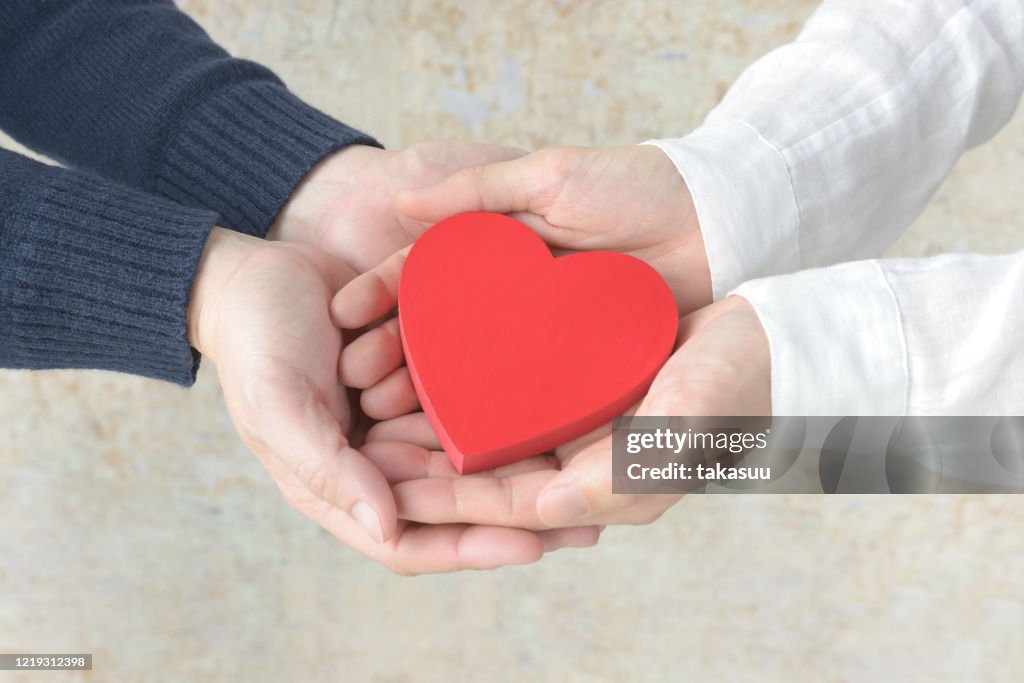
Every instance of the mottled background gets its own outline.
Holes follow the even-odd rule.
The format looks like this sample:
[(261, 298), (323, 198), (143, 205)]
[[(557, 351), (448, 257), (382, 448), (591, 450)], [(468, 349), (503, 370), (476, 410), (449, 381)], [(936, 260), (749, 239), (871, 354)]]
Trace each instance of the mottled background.
[[(95, 652), (96, 672), (66, 677), (116, 681), (345, 681), (896, 680), (1020, 680), (1024, 661), (1024, 497), (693, 497), (683, 501), (653, 527), (609, 529), (595, 550), (559, 552), (531, 567), (403, 580), (363, 559), (287, 508), (265, 473), (234, 437), (212, 369), (206, 365), (194, 390), (101, 372), (0, 373), (0, 651)], [(182, 5), (228, 49), (271, 66), (302, 96), (396, 148), (428, 138), (464, 138), (525, 146), (625, 144), (687, 132), (699, 123), (747, 63), (794, 36), (816, 3), (808, 0), (542, 2), (189, 0)], [(927, 212), (892, 252), (919, 256), (949, 250), (1005, 251), (1024, 247), (1024, 114), (994, 140), (963, 159)], [(60, 680), (60, 674), (36, 674), (19, 680)]]

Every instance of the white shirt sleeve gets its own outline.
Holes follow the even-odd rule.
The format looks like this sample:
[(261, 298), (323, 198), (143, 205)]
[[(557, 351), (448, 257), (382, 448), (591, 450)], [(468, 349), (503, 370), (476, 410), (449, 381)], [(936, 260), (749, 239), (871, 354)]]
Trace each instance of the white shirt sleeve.
[(890, 259), (855, 262), (751, 281), (733, 292), (751, 301), (768, 335), (772, 362), (772, 411), (778, 415), (1022, 415), (1024, 406), (1024, 251), (1007, 256), (947, 255), (924, 259)]
[(716, 300), (747, 279), (880, 255), (921, 212), (963, 152), (993, 136), (1013, 115), (1024, 87), (1024, 0), (825, 0), (793, 43), (775, 50), (747, 69), (702, 126), (684, 138), (651, 141), (672, 159), (691, 191), (705, 242)]

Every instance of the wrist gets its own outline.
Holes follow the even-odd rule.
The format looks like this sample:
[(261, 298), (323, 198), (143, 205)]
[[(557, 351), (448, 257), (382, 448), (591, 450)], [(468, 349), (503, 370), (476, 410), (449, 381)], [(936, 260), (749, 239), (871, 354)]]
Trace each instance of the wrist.
[(379, 156), (388, 153), (381, 149), (364, 145), (351, 145), (329, 155), (316, 164), (297, 186), (266, 235), (268, 240), (300, 242), (316, 245), (320, 243), (326, 217), (339, 197), (353, 190)]
[(711, 273), (707, 258), (705, 244), (699, 228), (694, 219), (694, 227), (687, 234), (683, 242), (674, 255), (671, 279), (683, 282), (676, 297), (680, 312), (684, 315), (714, 303), (714, 296)]
[(252, 254), (264, 247), (262, 240), (215, 226), (211, 231), (200, 258), (190, 296), (187, 314), (187, 332), (189, 344), (216, 363), (218, 357), (217, 340), (217, 327), (219, 300), (243, 265)]
[(699, 127), (684, 138), (647, 141), (646, 145), (657, 147), (669, 158), (691, 193), (694, 210), (699, 222), (715, 301), (722, 299), (733, 289), (748, 280), (799, 270), (802, 264), (798, 242), (799, 214), (789, 170), (782, 155), (754, 129), (742, 122), (717, 120)]
[(664, 227), (664, 244), (669, 246), (669, 252), (664, 256), (663, 274), (675, 294), (680, 312), (684, 315), (710, 304), (714, 301), (711, 272), (708, 262), (708, 257), (699, 219), (689, 186), (669, 156), (661, 149), (652, 145), (639, 145), (632, 149), (645, 158), (646, 173), (651, 187), (658, 188), (653, 196), (655, 202), (667, 212), (663, 217)]

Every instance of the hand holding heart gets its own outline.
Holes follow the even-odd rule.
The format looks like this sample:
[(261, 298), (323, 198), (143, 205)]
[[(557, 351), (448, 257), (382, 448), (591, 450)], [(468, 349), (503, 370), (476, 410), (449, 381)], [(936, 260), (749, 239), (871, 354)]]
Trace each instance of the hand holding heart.
[[(216, 360), (230, 411), (245, 442), (258, 454), (292, 506), (347, 543), (399, 573), (410, 574), (531, 562), (553, 547), (593, 545), (599, 530), (590, 524), (649, 521), (672, 502), (661, 495), (650, 500), (611, 496), (608, 430), (600, 430), (556, 449), (554, 455), (535, 457), (471, 476), (458, 476), (422, 412), (404, 359), (398, 320), (394, 317), (362, 334), (342, 352), (340, 335), (327, 316), (327, 301), (353, 270), (374, 269), (342, 289), (329, 305), (336, 324), (359, 329), (394, 309), (405, 250), (381, 260), (414, 241), (427, 226), (454, 213), (472, 210), (510, 211), (550, 244), (563, 250), (624, 252), (645, 260), (668, 282), (680, 311), (689, 312), (710, 302), (710, 281), (700, 232), (686, 186), (668, 159), (657, 148), (546, 151), (518, 159), (519, 151), (483, 145), (421, 145), (395, 154), (362, 147), (346, 149), (318, 165), (295, 194), (269, 237), (306, 244), (256, 249), (223, 235), (211, 241), (209, 262), (228, 263), (229, 268), (202, 268), (192, 298), (213, 302), (199, 307), (194, 329), (207, 331), (195, 345)], [(767, 412), (767, 361), (749, 349), (762, 347), (763, 333), (749, 305), (731, 299), (698, 312), (681, 322), (682, 347), (658, 374), (638, 409), (655, 414)], [(370, 430), (362, 454), (351, 448), (346, 386), (360, 388), (363, 413), (382, 422)], [(421, 191), (401, 192), (430, 183), (473, 163), (491, 163), (455, 174), (439, 185)], [(234, 252), (236, 257), (212, 257), (213, 252)]]
[[(400, 517), (421, 522), (442, 523), (458, 520), (535, 529), (588, 524), (645, 523), (657, 518), (676, 498), (669, 496), (628, 496), (611, 494), (611, 440), (608, 426), (556, 449), (552, 456), (539, 456), (467, 477), (459, 476), (441, 447), (441, 442), (423, 413), (405, 415), (416, 408), (418, 398), (408, 370), (402, 367), (402, 352), (397, 323), (393, 318), (365, 335), (342, 354), (340, 369), (342, 382), (364, 388), (363, 407), (380, 419), (393, 418), (372, 428), (362, 451), (392, 483)], [(755, 313), (744, 300), (733, 297), (682, 319), (679, 349), (657, 375), (647, 395), (637, 406), (638, 414), (665, 415), (744, 414), (761, 415), (770, 413), (767, 343)], [(360, 327), (389, 312), (396, 305), (399, 280), (407, 250), (393, 256), (378, 268), (352, 281), (332, 302), (334, 321), (343, 327)], [(475, 330), (462, 326), (460, 332), (471, 337)], [(478, 400), (486, 401), (487, 386)]]
[(460, 212), (485, 211), (508, 214), (530, 227), (553, 249), (569, 251), (610, 251), (632, 255), (648, 263), (663, 277), (675, 296), (682, 316), (712, 302), (711, 278), (701, 231), (688, 187), (670, 159), (657, 147), (643, 145), (623, 148), (560, 148), (544, 150), (515, 159), (462, 169), (436, 185), (399, 193), (396, 197), (398, 208), (409, 217), (430, 225)]
[(593, 545), (599, 532), (594, 528), (540, 532), (466, 524), (423, 525), (397, 519), (392, 489), (376, 465), (350, 445), (351, 418), (346, 387), (338, 381), (337, 368), (344, 338), (330, 318), (328, 308), (332, 296), (353, 274), (339, 258), (306, 244), (273, 243), (216, 228), (206, 243), (191, 294), (188, 331), (191, 344), (216, 364), (227, 407), (242, 440), (259, 458), (290, 505), (347, 544), (401, 574), (478, 569), (534, 562), (545, 552), (563, 546)]
[[(351, 424), (347, 390), (336, 378), (342, 338), (328, 316), (328, 299), (355, 273), (365, 271), (416, 239), (428, 225), (399, 213), (394, 200), (399, 191), (438, 182), (461, 168), (517, 158), (523, 151), (501, 146), (452, 142), (421, 144), (396, 152), (361, 146), (350, 146), (322, 160), (305, 178), (278, 217), (265, 242), (216, 228), (210, 236), (192, 292), (189, 332), (194, 346), (216, 363), (229, 412), (243, 441), (260, 458), (290, 505), (351, 546), (397, 572), (411, 574), (528, 563), (537, 560), (542, 553), (561, 547), (591, 545), (597, 541), (597, 528), (539, 533), (464, 524), (420, 525), (396, 519), (393, 496), (381, 472), (349, 444), (357, 425)], [(378, 350), (387, 357), (387, 345)]]

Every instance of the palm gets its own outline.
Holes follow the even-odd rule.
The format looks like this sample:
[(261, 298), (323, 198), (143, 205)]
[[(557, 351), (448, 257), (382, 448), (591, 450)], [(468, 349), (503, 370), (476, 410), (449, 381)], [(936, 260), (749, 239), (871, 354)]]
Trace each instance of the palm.
[[(244, 272), (237, 274), (221, 294), (218, 348), (231, 350), (218, 358), (218, 368), (227, 406), (242, 438), (268, 468), (280, 465), (305, 481), (320, 497), (332, 498), (327, 466), (313, 455), (338, 453), (347, 445), (346, 434), (351, 419), (345, 388), (338, 382), (336, 368), (342, 345), (341, 334), (331, 323), (327, 307), (330, 295), (352, 275), (342, 263), (311, 248), (298, 245), (278, 245), (276, 249), (266, 250), (246, 264)], [(296, 454), (290, 461), (280, 461), (280, 453)]]

